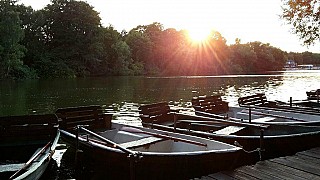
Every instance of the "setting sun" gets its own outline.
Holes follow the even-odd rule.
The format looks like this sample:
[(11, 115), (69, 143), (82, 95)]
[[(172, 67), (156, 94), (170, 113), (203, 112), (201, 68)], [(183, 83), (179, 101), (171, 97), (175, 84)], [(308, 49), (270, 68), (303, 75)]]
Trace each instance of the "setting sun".
[(206, 41), (210, 34), (210, 30), (209, 29), (205, 29), (200, 28), (196, 29), (189, 29), (188, 31), (188, 35), (191, 40), (195, 42), (201, 42)]

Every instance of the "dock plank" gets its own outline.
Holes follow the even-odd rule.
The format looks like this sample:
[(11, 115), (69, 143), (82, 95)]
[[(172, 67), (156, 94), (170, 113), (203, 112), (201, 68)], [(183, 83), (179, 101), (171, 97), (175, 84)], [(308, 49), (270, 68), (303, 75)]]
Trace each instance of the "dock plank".
[(302, 163), (296, 160), (288, 158), (278, 158), (276, 159), (271, 159), (270, 161), (285, 165), (286, 166), (291, 167), (295, 169), (301, 170), (312, 174), (320, 176), (319, 166), (310, 165), (305, 163)]
[(320, 147), (305, 151), (299, 152), (292, 156), (289, 156), (272, 159), (257, 162), (255, 165), (245, 166), (240, 167), (231, 171), (225, 171), (212, 174), (205, 176), (199, 179), (206, 179), (210, 178), (215, 179), (227, 179), (225, 180), (234, 179), (252, 179), (273, 180), (287, 179), (304, 180), (309, 179), (320, 180)]
[(242, 167), (241, 167), (235, 170), (236, 172), (240, 172), (248, 175), (253, 176), (258, 179), (271, 180), (282, 180), (281, 178), (273, 175), (264, 173), (264, 172), (259, 169), (258, 169), (254, 166), (244, 166)]
[[(246, 174), (241, 172), (230, 171), (226, 171), (222, 173), (224, 173), (224, 174), (232, 179), (241, 179), (252, 180), (256, 180), (259, 179), (251, 175)], [(216, 178), (214, 176), (210, 176), (210, 177), (214, 177), (215, 179), (225, 179), (223, 178)]]
[(264, 168), (268, 170), (272, 173), (276, 173), (280, 176), (278, 177), (283, 177), (284, 175), (284, 179), (313, 179), (317, 177), (313, 175), (300, 170), (299, 170), (289, 167), (276, 163), (275, 163), (268, 161), (261, 161), (256, 164), (256, 166), (261, 166), (261, 168)]
[(302, 159), (309, 161), (311, 161), (315, 163), (320, 164), (320, 159), (315, 158), (307, 154), (297, 154), (296, 156)]
[(305, 152), (300, 152), (296, 154), (301, 154), (306, 155), (312, 157), (316, 159), (320, 159), (320, 151), (316, 152), (318, 151), (303, 151)]
[(222, 179), (227, 180), (234, 180), (236, 179), (225, 174), (223, 173), (225, 172), (220, 172), (213, 174), (207, 176), (209, 177), (216, 180)]

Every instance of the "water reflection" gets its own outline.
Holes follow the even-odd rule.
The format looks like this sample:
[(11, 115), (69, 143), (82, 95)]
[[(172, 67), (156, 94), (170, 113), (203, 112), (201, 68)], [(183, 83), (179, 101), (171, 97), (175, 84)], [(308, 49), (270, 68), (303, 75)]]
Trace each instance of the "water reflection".
[(121, 106), (124, 102), (143, 103), (149, 103), (163, 101), (183, 102), (188, 103), (193, 95), (216, 94), (220, 94), (232, 105), (236, 105), (238, 97), (248, 95), (255, 93), (264, 92), (270, 100), (276, 100), (288, 101), (289, 97), (296, 99), (306, 99), (305, 91), (319, 88), (318, 83), (320, 80), (320, 71), (287, 71), (269, 75), (253, 75), (231, 76), (212, 76), (170, 77), (118, 77), (96, 78), (63, 79), (51, 80), (32, 80), (20, 82), (8, 81), (0, 81), (0, 115), (37, 114), (54, 112), (57, 108), (97, 104), (98, 105), (109, 106), (115, 103)]

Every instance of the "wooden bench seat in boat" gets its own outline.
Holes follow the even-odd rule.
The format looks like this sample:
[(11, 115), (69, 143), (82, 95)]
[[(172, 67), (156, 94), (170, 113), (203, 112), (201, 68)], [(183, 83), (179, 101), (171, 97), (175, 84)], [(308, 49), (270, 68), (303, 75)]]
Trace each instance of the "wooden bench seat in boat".
[(87, 125), (89, 126), (85, 128), (91, 129), (95, 129), (104, 128), (109, 129), (111, 128), (111, 124), (112, 114), (106, 114), (102, 108), (103, 107), (96, 105), (91, 106), (72, 107), (68, 108), (61, 108), (56, 111), (56, 115), (58, 116), (59, 120), (59, 126), (61, 129), (68, 130), (72, 130), (77, 125)]
[[(252, 122), (263, 122), (272, 121), (276, 119), (276, 117), (265, 116), (263, 113), (254, 111), (251, 111), (252, 114), (251, 115)], [(236, 117), (240, 119), (248, 119), (249, 113), (250, 112), (246, 109), (245, 109), (241, 111), (236, 113)]]
[(320, 98), (320, 89), (316, 89), (318, 90), (308, 91), (306, 92), (308, 100), (319, 100)]
[(150, 144), (157, 142), (164, 139), (156, 137), (150, 136), (148, 137), (147, 137), (137, 140), (119, 144), (120, 145), (123, 147), (128, 148), (130, 148), (142, 146)]
[(139, 107), (140, 113), (140, 117), (142, 121), (142, 122), (149, 123), (159, 123), (166, 122), (171, 119), (173, 119), (174, 114), (172, 112), (167, 102), (161, 102), (159, 103), (149, 104), (147, 105), (143, 105)]
[(224, 128), (213, 132), (214, 134), (229, 135), (230, 135), (239, 131), (245, 128), (244, 126), (228, 126)]
[[(33, 144), (41, 144), (44, 139), (46, 143), (46, 141), (50, 135), (55, 135), (58, 127), (58, 117), (54, 114), (46, 114), (42, 115), (38, 115), (16, 116), (8, 116), (0, 118), (0, 135), (2, 143), (12, 143), (11, 141), (22, 143), (22, 144), (29, 140)], [(38, 141), (34, 141), (32, 137), (36, 137)], [(20, 134), (18, 139), (17, 134)]]
[(259, 118), (251, 120), (253, 122), (265, 122), (272, 121), (276, 119), (275, 117), (263, 117)]
[(240, 106), (251, 106), (249, 105), (259, 106), (272, 107), (276, 106), (276, 102), (268, 101), (265, 94), (263, 93), (258, 93), (260, 94), (250, 95), (252, 96), (240, 97), (238, 100), (239, 107)]
[(223, 101), (220, 95), (213, 95), (209, 96), (203, 96), (193, 97), (192, 100), (192, 105), (196, 111), (206, 112), (211, 113), (219, 114), (220, 113), (224, 113), (228, 111), (229, 109), (228, 102)]

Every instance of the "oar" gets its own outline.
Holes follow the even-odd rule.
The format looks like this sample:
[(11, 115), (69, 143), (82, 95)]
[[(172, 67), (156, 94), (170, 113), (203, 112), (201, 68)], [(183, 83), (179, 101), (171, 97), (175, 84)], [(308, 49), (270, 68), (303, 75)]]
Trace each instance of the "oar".
[(240, 121), (240, 119), (232, 118), (229, 119), (231, 120), (220, 119), (211, 117), (207, 117), (213, 115), (210, 113), (205, 112), (201, 112), (199, 113), (206, 115), (204, 116), (194, 115), (190, 114), (186, 114), (176, 113), (182, 115), (183, 115), (188, 118), (191, 118), (191, 122), (194, 118), (201, 120), (208, 121), (213, 121), (227, 124), (238, 125), (247, 126), (262, 129), (266, 129), (270, 126), (269, 125), (261, 124), (254, 124), (243, 122)]
[(49, 142), (37, 153), (26, 162), (23, 167), (14, 173), (9, 179), (12, 179), (23, 170), (29, 166), (30, 166), (33, 161), (48, 148), (51, 143), (51, 141)]
[(89, 134), (105, 142), (110, 144), (115, 148), (117, 148), (124, 152), (128, 154), (130, 154), (136, 157), (139, 157), (139, 153), (126, 148), (106, 138), (87, 129), (80, 126), (77, 128), (79, 128)]
[(286, 119), (297, 121), (302, 122), (308, 122), (307, 120), (303, 119), (296, 118), (284, 116), (272, 114), (260, 112), (261, 111), (256, 111), (251, 113), (257, 115), (262, 115), (272, 117)]
[(207, 146), (207, 144), (200, 142), (187, 139), (176, 137), (171, 136), (162, 134), (155, 133), (149, 132), (134, 128), (128, 127), (122, 127), (120, 130), (129, 132), (134, 133), (141, 133), (150, 135), (161, 138), (174, 140), (175, 141), (179, 141), (183, 142), (197, 145), (202, 146)]

